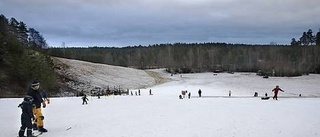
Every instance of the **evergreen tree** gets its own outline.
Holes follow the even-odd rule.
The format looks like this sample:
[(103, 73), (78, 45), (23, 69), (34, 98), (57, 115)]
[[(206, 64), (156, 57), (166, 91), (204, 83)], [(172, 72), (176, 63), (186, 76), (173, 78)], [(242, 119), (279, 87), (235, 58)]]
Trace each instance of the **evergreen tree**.
[(308, 44), (306, 45), (313, 45), (311, 44), (315, 43), (315, 41), (312, 30), (310, 28), (307, 33), (307, 38)]
[(26, 24), (23, 22), (19, 22), (18, 27), (18, 39), (23, 45), (27, 45), (28, 43), (28, 30)]
[(298, 46), (299, 45), (299, 41), (298, 43), (295, 38), (292, 38), (291, 42), (291, 46)]
[(301, 38), (300, 39), (301, 44), (304, 46), (308, 45), (309, 41), (308, 40), (308, 36), (306, 32), (303, 32), (303, 34)]
[(29, 44), (32, 48), (41, 49), (45, 49), (47, 48), (47, 44), (45, 40), (41, 34), (36, 30), (33, 28), (29, 28)]
[(319, 31), (316, 35), (316, 45), (320, 46), (320, 28)]

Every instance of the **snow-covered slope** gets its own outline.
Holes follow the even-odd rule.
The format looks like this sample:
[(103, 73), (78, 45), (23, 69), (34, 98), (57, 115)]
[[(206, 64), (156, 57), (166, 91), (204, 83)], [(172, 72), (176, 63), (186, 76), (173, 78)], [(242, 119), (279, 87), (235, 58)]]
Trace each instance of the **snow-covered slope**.
[[(122, 137), (239, 137), (319, 137), (320, 133), (320, 108), (320, 93), (320, 75), (312, 75), (290, 78), (285, 77), (264, 79), (252, 73), (237, 73), (233, 74), (221, 73), (214, 75), (210, 73), (175, 75), (171, 76), (161, 70), (153, 70), (148, 73), (154, 77), (161, 77), (160, 81), (152, 79), (144, 72), (133, 70), (126, 70), (121, 72), (125, 74), (112, 75), (111, 72), (115, 74), (123, 68), (101, 65), (101, 68), (90, 63), (81, 63), (77, 64), (78, 61), (66, 60), (64, 61), (69, 64), (75, 64), (78, 68), (77, 70), (81, 75), (75, 73), (69, 74), (81, 80), (104, 84), (101, 76), (105, 74), (112, 78), (105, 82), (116, 83), (118, 81), (126, 81), (126, 85), (141, 85), (133, 81), (147, 82), (151, 85), (158, 83), (164, 83), (141, 89), (141, 96), (104, 96), (99, 99), (96, 97), (89, 97), (89, 105), (81, 105), (82, 101), (80, 97), (51, 98), (51, 103), (43, 111), (45, 118), (45, 127), (50, 131), (40, 136), (45, 137)], [(0, 116), (0, 137), (16, 137), (20, 126), (20, 119), (21, 109), (16, 106), (22, 101), (22, 98), (9, 98), (5, 99), (0, 99), (0, 107), (1, 111)], [(254, 92), (258, 92), (260, 96), (264, 96), (264, 92), (272, 95), (271, 89), (278, 85), (286, 92), (279, 92), (279, 100), (264, 100), (252, 97)], [(191, 99), (178, 99), (178, 95), (181, 94), (181, 90), (188, 90), (192, 95)], [(203, 97), (199, 98), (197, 92), (200, 88), (203, 92)], [(128, 80), (133, 72), (137, 78), (132, 78), (133, 80)], [(100, 72), (105, 69), (106, 66), (113, 69)], [(228, 98), (228, 94), (231, 89), (233, 95)], [(149, 90), (152, 90), (153, 95), (149, 95)], [(131, 91), (136, 92), (137, 89), (132, 88)], [(172, 79), (165, 83), (166, 79)], [(297, 96), (302, 93), (302, 97)]]
[(105, 90), (107, 87), (112, 88), (131, 89), (135, 89), (144, 88), (152, 86), (156, 84), (156, 78), (149, 75), (144, 70), (140, 70), (136, 69), (109, 65), (103, 64), (92, 63), (83, 61), (69, 59), (59, 58), (55, 58), (58, 65), (63, 66), (63, 69), (58, 69), (58, 72), (66, 77), (72, 81), (66, 81), (69, 87), (78, 91), (89, 91), (95, 87), (99, 87)]

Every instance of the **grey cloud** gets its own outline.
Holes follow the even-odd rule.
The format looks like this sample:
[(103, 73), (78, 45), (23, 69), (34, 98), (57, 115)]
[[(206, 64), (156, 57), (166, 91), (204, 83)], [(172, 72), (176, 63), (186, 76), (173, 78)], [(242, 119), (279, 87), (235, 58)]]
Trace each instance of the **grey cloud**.
[(89, 0), (30, 0), (27, 2), (24, 0), (2, 0), (0, 3), (0, 12), (8, 17), (14, 17), (21, 21), (25, 22), (29, 27), (35, 28), (43, 34), (50, 46), (58, 46), (63, 42), (85, 46), (93, 46), (89, 44), (95, 44), (101, 46), (108, 46), (105, 44), (113, 44), (115, 46), (163, 43), (174, 42), (213, 42), (217, 41), (221, 42), (244, 43), (268, 43), (272, 41), (288, 44), (292, 37), (298, 37), (304, 31), (310, 28), (316, 32), (320, 26), (320, 18), (317, 17), (320, 12), (320, 1), (316, 0), (303, 1), (299, 0), (233, 0), (152, 0), (154, 1), (146, 0)]

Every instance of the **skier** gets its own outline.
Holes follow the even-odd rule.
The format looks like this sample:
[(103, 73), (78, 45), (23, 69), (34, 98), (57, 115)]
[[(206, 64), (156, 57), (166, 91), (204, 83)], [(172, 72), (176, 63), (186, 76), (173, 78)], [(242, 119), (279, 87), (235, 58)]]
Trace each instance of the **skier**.
[(89, 101), (85, 93), (84, 96), (82, 98), (83, 102), (82, 105), (87, 104), (88, 104), (87, 101)]
[(33, 125), (35, 130), (38, 130), (40, 132), (47, 132), (47, 129), (44, 128), (44, 122), (43, 124), (44, 117), (42, 113), (41, 106), (42, 103), (42, 107), (45, 108), (46, 106), (46, 104), (41, 95), (41, 92), (39, 91), (40, 83), (36, 81), (35, 81), (33, 82), (32, 82), (31, 86), (28, 91), (27, 95), (31, 96), (33, 99), (32, 103), (33, 109), (33, 113), (35, 116), (34, 125)]
[(279, 90), (280, 91), (285, 92), (281, 89), (280, 89), (278, 85), (271, 91), (274, 92), (273, 100), (274, 99), (278, 100), (277, 99)]
[(199, 96), (200, 98), (202, 93), (201, 89), (200, 88), (198, 92)]
[(27, 95), (28, 96), (24, 97), (24, 101), (20, 104), (17, 106), (20, 107), (22, 109), (21, 120), (21, 125), (18, 135), (19, 133), (19, 137), (25, 137), (24, 134), (26, 127), (27, 129), (27, 137), (32, 137), (32, 119), (35, 119), (32, 111), (32, 103), (33, 99), (32, 97)]

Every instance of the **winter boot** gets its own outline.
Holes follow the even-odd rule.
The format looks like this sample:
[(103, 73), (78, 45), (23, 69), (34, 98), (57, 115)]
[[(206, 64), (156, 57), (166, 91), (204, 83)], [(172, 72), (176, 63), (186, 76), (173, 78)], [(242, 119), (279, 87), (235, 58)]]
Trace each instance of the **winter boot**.
[(48, 132), (47, 129), (43, 128), (43, 126), (39, 126), (38, 129), (39, 132)]
[(24, 134), (25, 131), (24, 130), (20, 130), (19, 133), (19, 137), (25, 137)]
[(35, 122), (32, 126), (33, 130), (38, 130), (36, 123)]

